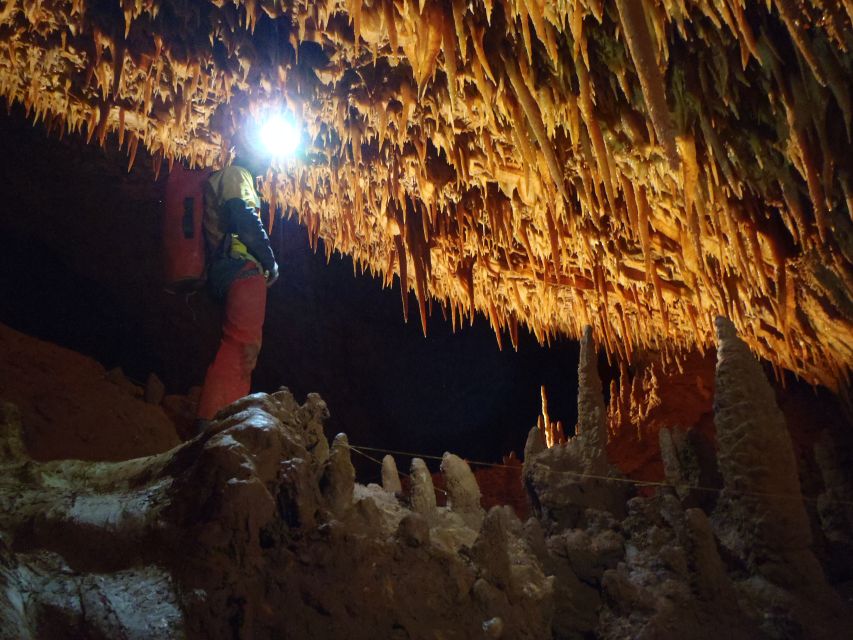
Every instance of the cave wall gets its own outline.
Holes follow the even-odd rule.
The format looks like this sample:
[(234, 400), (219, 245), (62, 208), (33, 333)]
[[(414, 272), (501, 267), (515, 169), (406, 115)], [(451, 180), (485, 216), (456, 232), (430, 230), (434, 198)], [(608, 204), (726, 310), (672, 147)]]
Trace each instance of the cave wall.
[[(438, 308), (430, 318), (431, 332), (425, 340), (416, 323), (403, 324), (396, 295), (368, 276), (353, 277), (352, 262), (335, 257), (329, 264), (309, 250), (304, 229), (283, 220), (275, 226), (273, 241), (285, 274), (270, 296), (265, 344), (255, 377), (255, 390), (273, 390), (283, 383), (300, 393), (321, 389), (333, 409), (332, 426), (344, 415), (355, 442), (441, 454), (448, 445), (474, 459), (496, 460), (511, 450), (520, 451), (523, 427), (534, 420), (538, 407), (538, 387), (546, 385), (552, 418), (562, 420), (570, 434), (577, 417), (572, 400), (576, 346), (559, 340), (545, 353), (536, 347), (530, 335), (522, 331), (519, 351), (499, 351), (483, 319), (454, 335)], [(17, 110), (1, 121), (8, 152), (3, 157), (1, 224), (8, 242), (3, 254), (4, 320), (18, 328), (90, 354), (109, 368), (120, 366), (140, 386), (152, 371), (165, 381), (168, 393), (186, 394), (200, 380), (218, 342), (218, 305), (203, 293), (186, 298), (165, 293), (162, 285), (161, 204), (165, 175), (156, 181), (145, 161), (127, 172), (120, 153), (113, 148), (95, 149), (74, 135), (58, 141), (29, 126)], [(598, 360), (609, 392), (611, 432), (608, 450), (623, 471), (638, 479), (661, 479), (663, 471), (657, 434), (661, 426), (698, 429), (712, 443), (713, 350), (675, 359), (637, 352), (630, 366)], [(849, 424), (849, 416), (825, 390), (814, 390), (789, 374), (775, 387), (804, 463), (814, 471), (809, 450), (822, 424), (839, 433)]]
[[(377, 279), (354, 274), (351, 260), (335, 256), (329, 263), (310, 249), (305, 229), (283, 219), (275, 225), (272, 241), (284, 275), (270, 292), (263, 347), (254, 379), (254, 390), (272, 391), (285, 384), (300, 394), (321, 390), (332, 408), (331, 425), (347, 423), (353, 442), (440, 455), (449, 446), (471, 457), (494, 461), (523, 445), (524, 425), (536, 418), (539, 385), (545, 384), (551, 392), (553, 412), (570, 425), (575, 419), (572, 382), (576, 344), (557, 339), (547, 350), (522, 330), (518, 352), (506, 344), (501, 352), (489, 327), (482, 318), (454, 332), (437, 307), (429, 319), (431, 330), (427, 339), (416, 322), (403, 323), (398, 292), (383, 290)], [(0, 161), (0, 222), (9, 250), (2, 252), (2, 320), (13, 327), (91, 355), (110, 369), (119, 365), (136, 384), (144, 386), (149, 372), (161, 377), (169, 394), (185, 394), (201, 381), (219, 340), (219, 307), (204, 291), (188, 298), (165, 293), (162, 280), (161, 203), (167, 168), (156, 182), (148, 163), (141, 161), (128, 174), (123, 156), (109, 145), (103, 150), (88, 145), (78, 136), (47, 138), (16, 111), (0, 120), (8, 151)]]
[[(848, 627), (853, 579), (853, 518), (849, 472), (826, 450), (821, 453), (820, 519), (812, 520), (801, 485), (793, 443), (765, 373), (726, 319), (721, 318), (712, 412), (720, 449), (712, 456), (723, 480), (713, 503), (696, 504), (693, 495), (690, 440), (671, 438), (665, 478), (650, 496), (609, 461), (605, 445), (609, 426), (591, 331), (586, 331), (578, 359), (580, 433), (549, 449), (539, 427), (532, 427), (525, 446), (523, 478), (534, 516), (522, 522), (506, 507), (483, 508), (475, 475), (461, 458), (447, 453), (440, 466), (447, 506), (438, 506), (434, 482), (422, 459), (412, 460), (405, 488), (393, 456), (382, 460), (382, 486), (358, 484), (346, 434), (329, 440), (323, 432), (329, 409), (316, 393), (299, 403), (288, 390), (250, 396), (232, 404), (199, 437), (160, 454), (124, 462), (32, 461), (23, 443), (29, 425), (15, 406), (4, 401), (0, 413), (0, 638), (47, 638), (66, 633), (95, 638), (403, 638), (611, 638), (801, 638), (805, 640), (843, 637)], [(814, 550), (830, 538), (834, 553), (823, 557)]]
[[(704, 353), (692, 352), (683, 358), (668, 362), (652, 353), (639, 357), (632, 365), (622, 364), (618, 377), (614, 377), (610, 384), (608, 415), (609, 426), (608, 455), (624, 473), (638, 480), (660, 480), (665, 472), (660, 453), (659, 435), (662, 428), (690, 431), (707, 453), (716, 448), (713, 408), (716, 349)], [(829, 429), (840, 442), (850, 442), (851, 409), (845, 396), (839, 396), (822, 387), (813, 387), (789, 374), (780, 373), (764, 362), (764, 372), (772, 381), (776, 401), (785, 417), (801, 469), (809, 470), (806, 475), (814, 477), (816, 472), (813, 449), (823, 431)]]

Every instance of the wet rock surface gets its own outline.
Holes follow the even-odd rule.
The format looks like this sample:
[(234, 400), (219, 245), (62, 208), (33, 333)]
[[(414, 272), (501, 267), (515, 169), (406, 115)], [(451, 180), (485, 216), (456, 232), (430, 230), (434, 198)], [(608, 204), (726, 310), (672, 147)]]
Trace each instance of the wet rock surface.
[[(818, 502), (824, 527), (814, 532), (805, 507), (790, 435), (761, 367), (725, 318), (719, 318), (714, 408), (719, 447), (711, 469), (692, 432), (661, 428), (659, 435), (667, 482), (641, 486), (651, 497), (634, 496), (635, 484), (607, 466), (602, 474), (589, 455), (589, 424), (598, 424), (600, 408), (595, 399), (595, 378), (581, 371), (578, 378), (589, 385), (579, 391), (579, 433), (565, 444), (548, 450), (536, 429), (531, 431), (525, 453), (524, 478), (539, 525), (545, 533), (544, 572), (555, 577), (555, 608), (551, 632), (555, 638), (838, 638), (849, 632), (850, 599), (844, 601), (845, 583), (830, 584), (812, 549), (814, 539), (834, 536), (833, 559), (842, 565), (847, 557), (845, 499), (850, 486), (833, 447), (824, 436), (816, 453), (827, 487)], [(708, 478), (722, 475), (723, 491), (709, 490)], [(582, 343), (580, 369), (587, 367), (583, 354), (592, 347)]]
[(11, 402), (0, 413), (0, 639), (9, 638), (501, 638), (844, 638), (851, 610), (841, 567), (826, 571), (827, 557), (842, 566), (850, 552), (849, 475), (828, 433), (818, 441), (815, 455), (825, 482), (812, 517), (805, 507), (790, 436), (760, 368), (724, 319), (720, 320), (715, 406), (719, 448), (714, 461), (724, 486), (717, 500), (702, 500), (703, 469), (689, 432), (662, 429), (659, 434), (668, 482), (638, 487), (607, 462), (607, 423), (594, 361), (595, 347), (588, 332), (581, 349), (578, 434), (563, 444), (548, 449), (538, 428), (529, 433), (522, 475), (534, 515), (523, 523), (507, 505), (484, 510), (476, 477), (462, 459), (448, 452), (441, 463), (441, 485), (447, 489), (447, 507), (436, 501), (433, 477), (422, 460), (412, 460), (409, 483), (401, 483), (394, 458), (382, 460), (382, 486), (357, 483), (346, 436), (340, 433), (330, 444), (323, 430), (329, 409), (316, 393), (300, 404), (288, 390), (249, 396), (224, 409), (203, 434), (162, 454), (121, 462), (33, 461), (25, 448), (26, 417)]
[[(117, 463), (60, 462), (35, 463), (22, 446), (20, 412), (4, 404), (0, 493), (0, 528), (3, 532), (0, 619), (5, 638), (50, 638), (61, 628), (80, 637), (301, 638), (376, 638), (481, 637), (487, 627), (492, 637), (537, 638), (548, 636), (554, 588), (523, 536), (523, 526), (511, 510), (495, 508), (485, 518), (476, 501), (473, 476), (462, 459), (447, 456), (448, 482), (456, 501), (447, 509), (427, 500), (432, 478), (414, 469), (420, 482), (409, 507), (381, 487), (356, 485), (346, 436), (338, 435), (330, 448), (321, 429), (329, 411), (316, 394), (300, 405), (286, 389), (271, 395), (256, 394), (227, 407), (203, 435), (163, 454)], [(151, 616), (162, 628), (139, 623)]]

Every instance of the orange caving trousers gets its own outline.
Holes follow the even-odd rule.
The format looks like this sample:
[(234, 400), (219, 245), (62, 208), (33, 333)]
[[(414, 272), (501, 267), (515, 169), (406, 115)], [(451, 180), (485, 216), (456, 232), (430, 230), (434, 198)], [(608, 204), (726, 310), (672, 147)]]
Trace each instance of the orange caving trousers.
[(197, 411), (198, 418), (210, 420), (219, 410), (249, 393), (252, 375), (261, 346), (266, 302), (266, 279), (260, 274), (247, 275), (256, 268), (249, 262), (231, 284), (226, 296), (222, 338), (216, 357), (207, 371)]

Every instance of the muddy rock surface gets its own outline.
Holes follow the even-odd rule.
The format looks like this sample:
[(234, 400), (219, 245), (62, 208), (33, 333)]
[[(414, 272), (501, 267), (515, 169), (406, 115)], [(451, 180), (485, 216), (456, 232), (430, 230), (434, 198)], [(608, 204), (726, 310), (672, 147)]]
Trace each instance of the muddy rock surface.
[[(846, 638), (850, 621), (851, 486), (843, 452), (827, 433), (817, 441), (814, 455), (824, 479), (815, 501), (804, 496), (791, 437), (762, 370), (726, 320), (719, 319), (714, 411), (719, 447), (699, 454), (690, 432), (662, 429), (659, 435), (667, 481), (641, 485), (624, 475), (606, 458), (607, 422), (594, 359), (596, 346), (587, 332), (581, 349), (578, 435), (550, 449), (536, 426), (529, 434), (521, 474), (532, 516), (523, 522), (509, 505), (484, 509), (483, 491), (465, 460), (447, 453), (437, 483), (422, 460), (414, 459), (403, 483), (394, 458), (382, 461), (382, 486), (358, 483), (346, 434), (329, 439), (323, 428), (330, 412), (316, 393), (299, 403), (289, 390), (247, 396), (222, 411), (204, 433), (168, 451), (124, 461), (35, 460), (28, 447), (29, 415), (14, 402), (4, 401), (0, 413), (0, 638), (356, 638), (706, 639)], [(721, 481), (714, 500), (701, 499), (709, 476)], [(446, 500), (436, 501), (436, 484), (446, 489)], [(140, 396), (132, 402), (155, 409)]]
[(0, 509), (2, 543), (0, 638), (51, 638), (61, 628), (82, 637), (169, 638), (455, 638), (482, 637), (485, 628), (509, 638), (540, 638), (549, 635), (554, 579), (546, 576), (524, 536), (524, 526), (509, 508), (494, 508), (484, 517), (475, 503), (473, 475), (461, 459), (448, 459), (457, 503), (448, 508), (415, 501), (417, 512), (377, 485), (356, 485), (346, 437), (339, 434), (330, 447), (323, 433), (327, 405), (315, 394), (299, 405), (288, 391), (250, 396), (224, 410), (203, 435), (161, 454), (118, 463), (73, 461), (35, 462), (25, 453), (22, 414), (12, 403), (3, 404)]
[(65, 348), (31, 337), (0, 324), (0, 398), (17, 406), (27, 427), (25, 435), (29, 453), (35, 460), (70, 458), (94, 460), (122, 460), (162, 452), (175, 446), (180, 442), (174, 422), (157, 402), (144, 402), (145, 388), (132, 382), (118, 368), (108, 371), (96, 361)]
[[(838, 452), (823, 437), (816, 453), (826, 480), (819, 502), (822, 521), (809, 518), (799, 479), (791, 437), (765, 374), (727, 319), (717, 318), (718, 335), (714, 409), (718, 446), (710, 473), (691, 433), (661, 428), (659, 435), (667, 482), (638, 485), (610, 468), (605, 475), (593, 474), (587, 457), (577, 455), (575, 447), (585, 448), (589, 429), (555, 449), (546, 449), (538, 429), (531, 430), (526, 449), (523, 476), (545, 545), (541, 558), (545, 573), (555, 577), (555, 608), (551, 631), (554, 638), (833, 638), (848, 635), (851, 610), (848, 581), (830, 581), (812, 549), (818, 541), (832, 540), (833, 574), (840, 575), (849, 552), (843, 496), (850, 490), (849, 475), (840, 469)], [(593, 386), (579, 391), (579, 416), (589, 406), (588, 424), (599, 416), (598, 403), (591, 401)], [(708, 485), (712, 477), (723, 478), (720, 491)]]

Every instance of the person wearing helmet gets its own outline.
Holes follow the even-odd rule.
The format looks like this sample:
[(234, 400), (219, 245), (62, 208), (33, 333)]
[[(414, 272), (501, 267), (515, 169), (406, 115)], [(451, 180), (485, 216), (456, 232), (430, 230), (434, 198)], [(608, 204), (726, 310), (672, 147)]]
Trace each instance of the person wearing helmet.
[(214, 296), (225, 303), (221, 342), (214, 360), (207, 370), (197, 410), (197, 428), (201, 431), (220, 409), (250, 393), (251, 378), (261, 346), (266, 303), (266, 289), (277, 280), (279, 271), (269, 240), (260, 217), (260, 198), (255, 186), (255, 176), (264, 172), (266, 165), (262, 156), (243, 137), (237, 141), (236, 156), (232, 164), (212, 174), (205, 183), (203, 226), (208, 258), (207, 282)]

